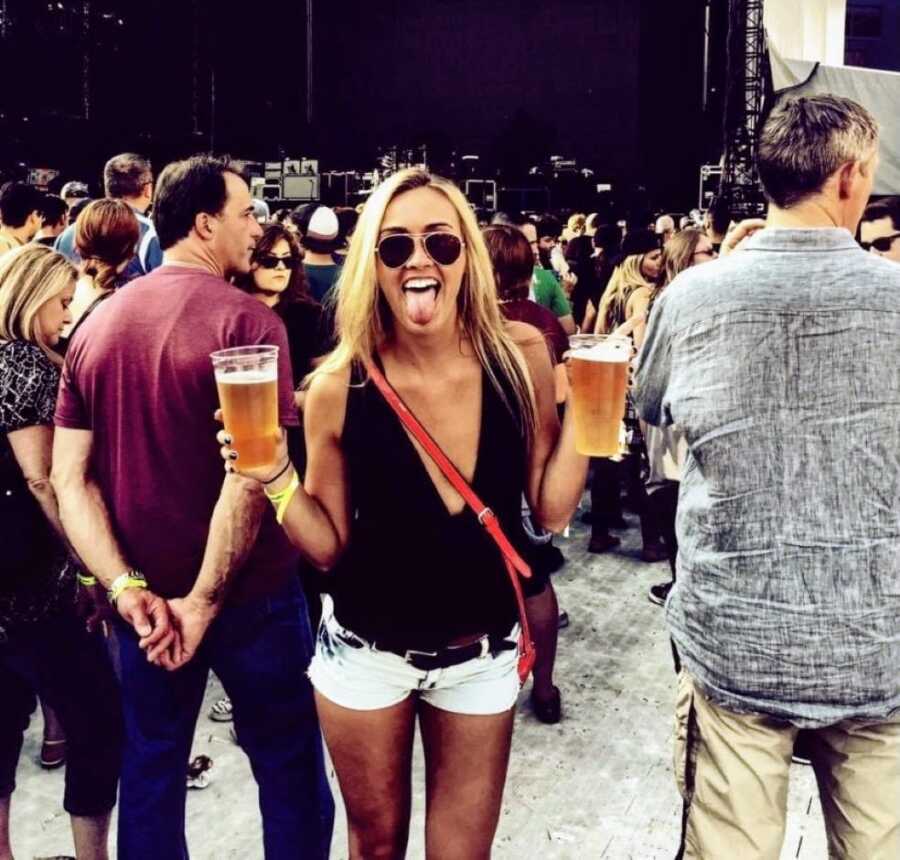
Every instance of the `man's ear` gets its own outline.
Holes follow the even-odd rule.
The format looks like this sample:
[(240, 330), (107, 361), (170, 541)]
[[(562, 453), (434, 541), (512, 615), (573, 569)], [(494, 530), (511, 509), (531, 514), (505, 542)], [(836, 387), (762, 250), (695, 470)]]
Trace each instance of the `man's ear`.
[(195, 216), (194, 223), (194, 228), (201, 239), (208, 240), (213, 237), (215, 230), (213, 223), (214, 219), (209, 213), (201, 212)]
[(852, 161), (844, 163), (839, 169), (837, 177), (839, 196), (842, 200), (849, 199), (852, 193), (854, 184), (865, 177), (865, 166), (863, 162), (859, 161)]

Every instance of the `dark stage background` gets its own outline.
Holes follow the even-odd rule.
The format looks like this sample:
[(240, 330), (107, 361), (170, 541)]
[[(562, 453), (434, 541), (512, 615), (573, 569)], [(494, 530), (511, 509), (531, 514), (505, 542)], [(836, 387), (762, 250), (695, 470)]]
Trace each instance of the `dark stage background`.
[(554, 154), (572, 158), (618, 188), (645, 186), (657, 204), (671, 208), (695, 205), (699, 164), (720, 157), (721, 100), (715, 86), (724, 65), (723, 0), (714, 4), (711, 72), (714, 91), (706, 113), (701, 109), (704, 3), (700, 0), (391, 0), (363, 3), (313, 1), (312, 123), (307, 122), (307, 4), (302, 0), (234, 4), (201, 0), (145, 0), (141, 2), (0, 0), (7, 13), (0, 38), (0, 167), (9, 170), (15, 163), (62, 168), (66, 178), (81, 177), (96, 183), (103, 160), (113, 153), (131, 148), (149, 154), (159, 166), (171, 158), (210, 149), (253, 160), (305, 155), (319, 158), (321, 169), (372, 169), (378, 146), (427, 144), (434, 166), (446, 169), (464, 153), (480, 154), (483, 174), (520, 182), (529, 169)]

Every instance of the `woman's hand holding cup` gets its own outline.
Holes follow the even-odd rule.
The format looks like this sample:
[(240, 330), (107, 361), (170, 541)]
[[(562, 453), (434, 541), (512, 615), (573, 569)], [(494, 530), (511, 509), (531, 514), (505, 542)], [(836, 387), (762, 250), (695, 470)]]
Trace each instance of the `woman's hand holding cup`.
[[(225, 472), (237, 474), (268, 484), (282, 472), (289, 478), (290, 469), (285, 468), (289, 460), (285, 430), (279, 427), (279, 437), (276, 448), (276, 457), (274, 462), (270, 464), (248, 468), (242, 468), (240, 461), (240, 451), (233, 446), (233, 439), (226, 429), (218, 431), (216, 438), (220, 446), (220, 455), (224, 459)], [(217, 409), (214, 414), (215, 420), (222, 424), (222, 409)]]

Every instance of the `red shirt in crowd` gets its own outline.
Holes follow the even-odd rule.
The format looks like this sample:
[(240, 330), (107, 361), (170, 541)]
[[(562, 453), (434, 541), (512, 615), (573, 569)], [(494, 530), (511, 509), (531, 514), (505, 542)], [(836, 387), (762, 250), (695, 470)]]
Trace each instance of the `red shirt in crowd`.
[[(99, 306), (77, 331), (67, 353), (55, 416), (56, 426), (93, 431), (91, 469), (109, 510), (113, 531), (128, 562), (144, 573), (152, 590), (165, 597), (184, 596), (197, 579), (213, 510), (225, 475), (215, 436), (219, 427), (212, 416), (219, 402), (209, 353), (228, 347), (269, 343), (279, 347), (279, 407), (282, 426), (299, 425), (293, 401), (290, 354), (283, 323), (268, 307), (214, 275), (194, 268), (166, 265), (134, 281)], [(296, 569), (297, 554), (267, 508), (255, 546), (242, 568), (231, 576), (228, 600), (238, 603), (263, 597), (277, 590)]]

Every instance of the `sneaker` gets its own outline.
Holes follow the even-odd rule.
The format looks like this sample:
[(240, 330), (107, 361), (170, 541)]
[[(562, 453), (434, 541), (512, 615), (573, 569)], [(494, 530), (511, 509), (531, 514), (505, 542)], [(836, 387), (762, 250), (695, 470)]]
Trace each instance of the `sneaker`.
[(563, 629), (569, 627), (570, 621), (567, 611), (563, 611), (559, 613), (558, 620), (558, 629)]
[(588, 552), (597, 554), (606, 552), (611, 549), (621, 544), (621, 538), (607, 534), (605, 535), (592, 536), (587, 548)]
[(657, 605), (664, 606), (668, 596), (674, 583), (670, 581), (671, 582), (662, 583), (652, 586), (649, 590), (648, 596), (650, 601)]
[(208, 787), (210, 783), (208, 772), (213, 765), (213, 761), (207, 756), (203, 755), (199, 755), (189, 762), (187, 767), (186, 782), (186, 788), (201, 790)]
[(211, 720), (218, 722), (231, 722), (233, 718), (231, 702), (229, 698), (222, 698), (214, 703), (211, 707), (208, 715)]

